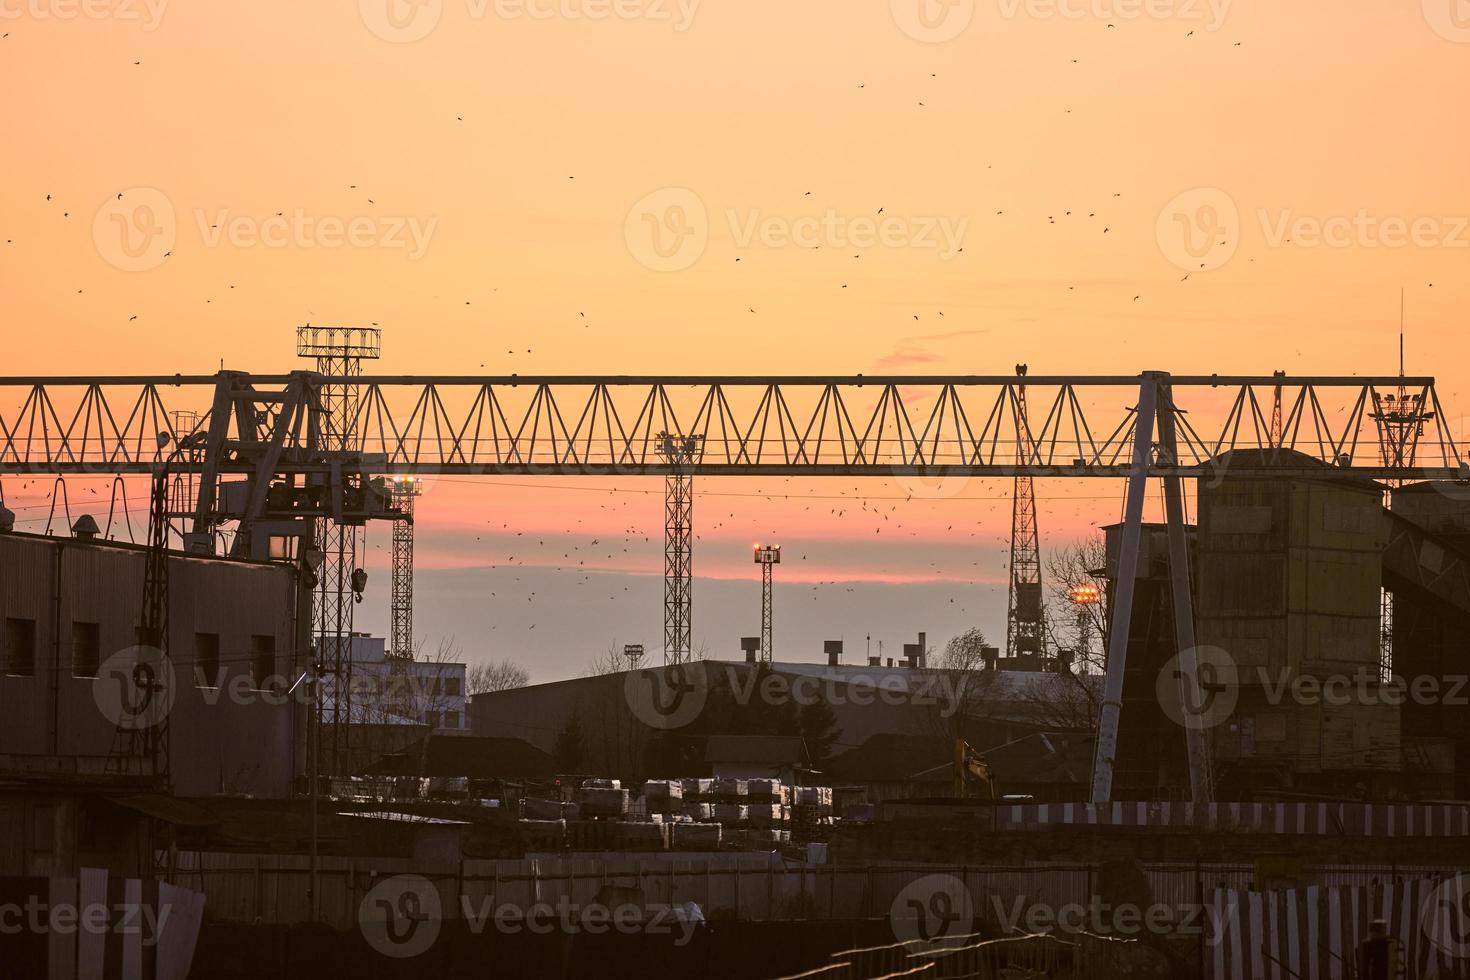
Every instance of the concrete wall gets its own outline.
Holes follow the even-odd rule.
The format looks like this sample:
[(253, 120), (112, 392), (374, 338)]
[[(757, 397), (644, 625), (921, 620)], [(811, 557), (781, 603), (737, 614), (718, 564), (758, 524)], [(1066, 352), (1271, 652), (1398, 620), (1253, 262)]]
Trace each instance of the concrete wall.
[[(174, 789), (178, 794), (246, 793), (270, 798), (290, 795), (296, 707), (278, 697), (267, 700), (238, 678), (249, 677), (256, 644), (272, 644), (271, 671), (289, 679), (293, 671), (296, 577), (292, 567), (171, 555), (169, 559), (168, 650), (174, 670), (175, 703), (169, 714)], [(146, 550), (122, 545), (0, 533), (0, 646), (5, 645), (4, 620), (15, 619), (35, 624), (35, 665), (29, 677), (5, 674), (5, 651), (0, 648), (0, 772), (100, 773), (113, 749), (115, 726), (98, 707), (95, 677), (73, 657), (73, 623), (96, 624), (100, 661), (135, 645), (142, 607)], [(196, 670), (199, 633), (219, 635), (219, 686), (203, 686)], [(245, 698), (231, 695), (232, 679), (236, 690), (251, 691)]]
[(1267, 686), (1297, 677), (1322, 679), (1378, 671), (1382, 553), (1388, 533), (1379, 490), (1371, 484), (1338, 480), (1229, 480), (1219, 487), (1200, 481), (1197, 587), (1197, 639), (1201, 645), (1224, 648), (1240, 670), (1240, 701), (1228, 723), (1211, 730), (1215, 754), (1219, 761), (1284, 767), (1297, 776), (1348, 770), (1396, 770), (1400, 768), (1398, 712), (1392, 706), (1359, 704), (1331, 708), (1299, 703), (1290, 693), (1275, 699), (1266, 697)]

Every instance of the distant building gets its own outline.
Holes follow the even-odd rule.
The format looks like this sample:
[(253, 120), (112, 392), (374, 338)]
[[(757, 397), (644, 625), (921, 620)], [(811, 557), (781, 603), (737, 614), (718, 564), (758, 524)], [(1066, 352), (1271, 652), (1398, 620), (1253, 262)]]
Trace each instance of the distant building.
[[(1099, 675), (1000, 669), (951, 670), (904, 665), (777, 662), (771, 665), (768, 689), (794, 704), (815, 698), (829, 706), (838, 738), (827, 754), (834, 757), (882, 733), (965, 739), (977, 747), (997, 745), (1040, 731), (1087, 730), (1092, 726), (1102, 681)], [(649, 745), (663, 733), (646, 724), (648, 705), (628, 703), (649, 691), (653, 678), (630, 678), (626, 671), (473, 695), (470, 708), (473, 735), (523, 739), (555, 757), (564, 771), (648, 777)], [(711, 712), (753, 702), (765, 696), (754, 680), (759, 666), (738, 661), (698, 661)], [(660, 771), (656, 776), (710, 775), (703, 738), (719, 736), (699, 711), (686, 724), (667, 733), (682, 743), (692, 737), (696, 742), (679, 772)]]
[(709, 764), (712, 776), (718, 778), (751, 779), (767, 778), (778, 779), (787, 784), (802, 782), (797, 776), (811, 765), (802, 737), (759, 735), (754, 736), (718, 735), (707, 738), (704, 760)]
[(348, 639), (351, 666), (350, 697), (337, 698), (338, 678), (329, 675), (323, 679), (324, 717), (333, 722), (339, 711), (355, 725), (404, 726), (424, 726), (439, 734), (467, 733), (466, 696), (467, 665), (460, 662), (437, 661), (429, 659), (413, 660), (389, 656), (386, 651), (386, 639), (365, 633), (353, 633)]

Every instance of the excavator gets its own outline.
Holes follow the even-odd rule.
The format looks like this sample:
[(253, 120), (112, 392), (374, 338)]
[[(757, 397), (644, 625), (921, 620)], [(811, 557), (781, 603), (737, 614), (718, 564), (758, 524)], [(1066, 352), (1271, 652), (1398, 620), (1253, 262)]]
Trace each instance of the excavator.
[(953, 779), (953, 796), (957, 798), (972, 798), (995, 800), (997, 797), (989, 766), (981, 755), (961, 738), (956, 738), (954, 748)]

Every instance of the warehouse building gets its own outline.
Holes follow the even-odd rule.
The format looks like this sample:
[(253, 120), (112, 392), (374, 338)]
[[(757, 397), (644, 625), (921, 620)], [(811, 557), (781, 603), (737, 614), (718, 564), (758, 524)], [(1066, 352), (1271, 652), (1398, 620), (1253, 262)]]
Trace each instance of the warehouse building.
[[(67, 538), (0, 532), (0, 778), (63, 780), (81, 784), (140, 775), (137, 758), (121, 761), (117, 719), (108, 716), (109, 684), (123, 684), (126, 678), (109, 676), (109, 659), (136, 648), (143, 597), (146, 548), (89, 537), (89, 518), (77, 521), (82, 533)], [(233, 794), (282, 799), (291, 793), (305, 711), (286, 691), (303, 666), (296, 569), (288, 564), (226, 560), (170, 552), (168, 560), (168, 652), (171, 672), (158, 683), (168, 685), (171, 752), (167, 767), (173, 792), (182, 796)]]

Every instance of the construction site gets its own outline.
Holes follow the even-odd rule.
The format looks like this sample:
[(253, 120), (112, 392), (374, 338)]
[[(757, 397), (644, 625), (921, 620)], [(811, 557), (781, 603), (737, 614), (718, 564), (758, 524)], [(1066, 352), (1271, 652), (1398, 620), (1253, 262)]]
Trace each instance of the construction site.
[[(1470, 870), (1470, 694), (1456, 654), (1470, 619), (1470, 469), (1430, 377), (1046, 375), (838, 377), (421, 377), (372, 374), (382, 343), (377, 328), (301, 326), (295, 339), (307, 366), (276, 376), (0, 377), (0, 480), (51, 479), (65, 526), (26, 533), (0, 508), (0, 905), (43, 888), (53, 903), (141, 902), (161, 931), (3, 930), (6, 977), (465, 976), (958, 977), (1356, 977), (1363, 943), (1385, 942), (1416, 976), (1466, 976), (1464, 899)], [(729, 658), (696, 650), (695, 564), (700, 476), (985, 478), (1009, 488), (1011, 519), (1004, 646), (936, 647), (921, 630), (898, 658), (849, 653), (841, 640), (775, 657), (781, 545), (757, 543), (760, 626)], [(414, 640), (414, 522), (423, 480), (548, 475), (663, 480), (663, 650), (625, 645), (622, 664), (588, 676), (472, 693), (465, 663), (422, 657)], [(1098, 481), (1121, 491), (1122, 519), (1105, 527), (1099, 561), (1049, 602), (1036, 482)], [(81, 513), (65, 484), (101, 476), (148, 498), (146, 538), (130, 543), (111, 514)], [(388, 593), (366, 581), (363, 533), (384, 524), (392, 540)], [(364, 601), (389, 607), (389, 636), (368, 636), (353, 619)], [(1163, 522), (1143, 520), (1149, 492), (1161, 491)]]

